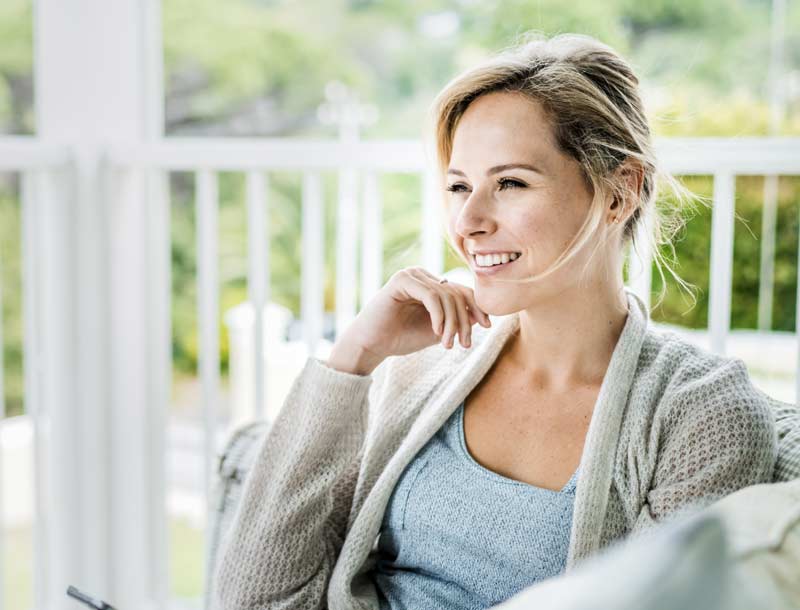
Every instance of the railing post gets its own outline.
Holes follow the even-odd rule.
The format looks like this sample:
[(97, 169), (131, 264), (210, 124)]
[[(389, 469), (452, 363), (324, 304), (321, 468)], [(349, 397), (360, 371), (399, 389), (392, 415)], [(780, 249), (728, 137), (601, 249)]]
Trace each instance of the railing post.
[(779, 176), (769, 175), (764, 178), (760, 262), (758, 310), (758, 330), (769, 332), (772, 326), (772, 317), (774, 282), (774, 266), (777, 212)]
[(800, 227), (798, 233), (797, 274), (796, 308), (795, 315), (795, 336), (797, 344), (797, 355), (795, 373), (795, 403), (800, 405)]
[[(338, 173), (339, 181), (336, 233), (336, 247), (335, 336), (339, 337), (357, 313), (356, 306), (358, 226), (359, 221), (357, 204), (358, 176), (355, 167), (345, 167)], [(356, 139), (347, 142), (355, 144)]]
[(714, 175), (710, 269), (709, 322), (711, 351), (725, 355), (726, 341), (730, 326), (733, 249), (735, 202), (735, 175), (729, 171), (722, 171)]
[(627, 253), (628, 259), (628, 284), (631, 288), (643, 301), (649, 310), (651, 306), (652, 276), (652, 269), (653, 255), (648, 237), (651, 230), (651, 225), (646, 216), (638, 226), (636, 232), (636, 247), (631, 243)]
[(41, 349), (45, 380), (39, 402), (49, 421), (44, 490), (47, 498), (37, 498), (47, 512), (47, 571), (36, 610), (72, 610), (75, 602), (65, 594), (70, 583), (121, 608), (143, 608), (164, 603), (166, 591), (165, 531), (163, 503), (163, 420), (156, 415), (164, 408), (165, 373), (153, 370), (164, 365), (164, 349), (169, 345), (160, 334), (169, 332), (164, 307), (151, 308), (153, 295), (164, 287), (163, 277), (149, 275), (146, 184), (140, 175), (127, 174), (125, 194), (102, 189), (109, 182), (102, 152), (109, 143), (139, 144), (163, 132), (159, 0), (38, 0), (34, 4), (34, 70), (37, 136), (43, 141), (69, 149), (74, 154), (74, 200), (45, 185), (52, 195), (37, 195), (49, 214), (39, 227), (48, 243), (41, 255), (47, 294), (39, 295), (42, 318)]
[(362, 203), (362, 236), (361, 265), (361, 295), (359, 312), (371, 298), (382, 287), (383, 263), (382, 206), (377, 172), (371, 171), (364, 175)]
[(324, 261), (324, 202), (321, 176), (316, 172), (308, 172), (304, 173), (302, 191), (302, 225), (301, 314), (303, 333), (303, 340), (306, 344), (309, 355), (316, 356), (323, 335), (324, 293), (325, 270)]
[(436, 176), (430, 168), (426, 168), (423, 174), (422, 185), (422, 211), (421, 215), (422, 253), (423, 266), (434, 275), (442, 275), (444, 268), (444, 255), (442, 239), (442, 232), (441, 193), (437, 192), (438, 181)]
[[(33, 487), (34, 491), (33, 540), (33, 580), (34, 608), (42, 608), (47, 605), (49, 588), (49, 570), (45, 560), (51, 550), (45, 547), (46, 538), (45, 521), (43, 512), (45, 491), (43, 476), (44, 471), (42, 423), (44, 419), (42, 389), (46, 379), (43, 362), (41, 332), (41, 312), (42, 292), (41, 267), (43, 263), (41, 240), (41, 218), (39, 189), (41, 182), (36, 171), (30, 170), (22, 175), (21, 200), (22, 299), (24, 315), (24, 411), (31, 419), (33, 431)], [(66, 501), (74, 503), (74, 497), (67, 497)]]

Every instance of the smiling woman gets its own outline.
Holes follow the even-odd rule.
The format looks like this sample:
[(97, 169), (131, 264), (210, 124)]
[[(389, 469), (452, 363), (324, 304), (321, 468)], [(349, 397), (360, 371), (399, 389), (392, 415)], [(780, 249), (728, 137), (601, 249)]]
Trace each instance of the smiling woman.
[(434, 105), (441, 177), (445, 177), (448, 241), (476, 274), (474, 290), (416, 267), (398, 270), (340, 335), (325, 363), (311, 356), (295, 382), (256, 458), (229, 533), (222, 544), (215, 592), (219, 608), (331, 608), (483, 610), (574, 566), (627, 535), (637, 535), (665, 521), (703, 507), (740, 488), (770, 481), (776, 460), (776, 432), (769, 401), (751, 383), (743, 361), (703, 351), (677, 335), (651, 328), (648, 305), (622, 284), (622, 248), (652, 215), (657, 231), (645, 239), (659, 242), (665, 233), (655, 209), (657, 168), (635, 78), (628, 64), (606, 45), (586, 36), (562, 35), (522, 44), (461, 75), (446, 86)]
[[(493, 280), (500, 282), (534, 284), (569, 265), (571, 278), (581, 261), (583, 278), (599, 251), (611, 256), (614, 269), (622, 270), (622, 249), (630, 242), (639, 256), (639, 242), (645, 239), (663, 281), (665, 269), (693, 296), (693, 287), (678, 276), (662, 252), (661, 245), (671, 249), (673, 236), (683, 227), (682, 207), (707, 200), (690, 191), (658, 165), (638, 87), (639, 81), (630, 66), (612, 48), (588, 36), (568, 33), (546, 40), (536, 31), (525, 36), (522, 43), (460, 74), (443, 88), (432, 105), (431, 113), (441, 179), (447, 182), (445, 199), (448, 244), (471, 269), (475, 266), (464, 246), (482, 247), (478, 240), (471, 240), (461, 233), (476, 218), (462, 209), (470, 202), (491, 216), (487, 203), (508, 202), (540, 208), (528, 214), (543, 213), (543, 198), (548, 197), (552, 213), (559, 215), (558, 229), (569, 237), (566, 247), (552, 229), (536, 222), (537, 235), (530, 223), (519, 227), (513, 236), (529, 250), (536, 247), (538, 259), (528, 259), (526, 268)], [(672, 193), (673, 198), (658, 200), (659, 186)], [(535, 238), (547, 234), (547, 248)], [(656, 308), (667, 290), (664, 280)], [(516, 210), (503, 208), (510, 220)], [(504, 244), (486, 244), (499, 251)], [(668, 201), (674, 201), (677, 207), (667, 208)]]

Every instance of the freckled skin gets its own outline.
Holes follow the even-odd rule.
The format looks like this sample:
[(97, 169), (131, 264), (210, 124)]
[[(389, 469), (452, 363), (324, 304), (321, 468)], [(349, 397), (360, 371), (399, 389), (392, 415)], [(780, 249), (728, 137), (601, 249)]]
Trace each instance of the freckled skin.
[[(466, 251), (465, 244), (498, 250), (521, 251), (523, 255), (503, 277), (521, 278), (544, 271), (569, 245), (585, 219), (592, 197), (581, 176), (579, 164), (558, 150), (542, 107), (538, 103), (520, 94), (503, 92), (482, 95), (467, 108), (456, 128), (449, 167), (459, 169), (468, 176), (448, 175), (447, 185), (462, 184), (461, 192), (448, 193), (448, 229), (454, 243)], [(565, 268), (541, 281), (526, 285), (497, 282), (491, 277), (476, 276), (475, 293), (479, 307), (494, 315), (503, 315), (526, 308), (538, 299), (555, 297), (576, 280), (589, 253), (585, 250)], [(517, 162), (530, 164), (542, 169), (543, 175), (524, 169), (508, 169), (486, 177), (487, 168), (497, 165)], [(497, 184), (500, 178), (512, 178), (525, 184), (524, 188)]]
[[(625, 187), (627, 200), (622, 206), (610, 192), (602, 193), (598, 204), (603, 206), (599, 225), (584, 246), (559, 270), (527, 283), (508, 283), (505, 279), (526, 279), (542, 274), (567, 250), (591, 211), (593, 193), (584, 180), (579, 163), (558, 149), (549, 120), (540, 102), (518, 92), (495, 92), (479, 96), (470, 104), (455, 127), (449, 167), (464, 173), (446, 175), (447, 197), (448, 237), (467, 259), (469, 248), (522, 252), (522, 257), (495, 275), (474, 274), (474, 298), (478, 307), (490, 315), (501, 316), (519, 312), (519, 332), (508, 341), (498, 361), (511, 366), (517, 379), (531, 390), (574, 396), (582, 388), (595, 386), (603, 377), (628, 313), (622, 270), (624, 254), (622, 240), (625, 224), (639, 205), (644, 171), (634, 160), (627, 160), (609, 177)], [(487, 176), (490, 167), (520, 163), (540, 169), (508, 168)]]

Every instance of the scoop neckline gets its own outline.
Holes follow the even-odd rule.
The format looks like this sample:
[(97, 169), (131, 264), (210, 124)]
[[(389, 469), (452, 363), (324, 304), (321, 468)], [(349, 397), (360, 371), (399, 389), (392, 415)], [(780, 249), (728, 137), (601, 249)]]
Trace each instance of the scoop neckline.
[(570, 478), (560, 490), (553, 490), (508, 477), (487, 468), (476, 461), (469, 451), (466, 445), (464, 426), (464, 418), (465, 400), (463, 400), (457, 410), (457, 416), (456, 421), (458, 442), (462, 453), (468, 464), (478, 471), (480, 474), (497, 482), (529, 489), (532, 491), (543, 492), (558, 495), (564, 495), (571, 494), (576, 486), (576, 481), (580, 469), (580, 465), (575, 471)]

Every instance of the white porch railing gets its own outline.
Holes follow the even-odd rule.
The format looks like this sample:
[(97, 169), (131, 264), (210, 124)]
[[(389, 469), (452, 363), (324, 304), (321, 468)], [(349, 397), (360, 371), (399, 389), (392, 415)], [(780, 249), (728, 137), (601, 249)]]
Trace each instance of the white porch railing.
[[(2, 319), (4, 287), (0, 281), (0, 427), (0, 524), (5, 523), (4, 511), (9, 499), (4, 496), (3, 474), (6, 469), (29, 475), (28, 485), (34, 496), (32, 504), (38, 526), (33, 532), (35, 593), (36, 607), (44, 607), (43, 584), (49, 571), (47, 563), (47, 537), (54, 534), (45, 527), (48, 517), (47, 504), (44, 500), (51, 492), (43, 472), (53, 469), (64, 447), (58, 434), (53, 434), (53, 428), (69, 433), (67, 421), (69, 414), (48, 409), (47, 405), (69, 382), (64, 376), (48, 369), (47, 362), (60, 349), (64, 348), (63, 335), (57, 331), (45, 340), (44, 335), (52, 331), (40, 315), (61, 280), (58, 266), (51, 256), (52, 248), (57, 249), (64, 236), (58, 229), (65, 219), (57, 194), (59, 188), (68, 188), (72, 167), (72, 157), (65, 147), (50, 145), (25, 137), (0, 137), (0, 172), (16, 174), (20, 181), (22, 297), (24, 312), (24, 382), (25, 410), (32, 415), (34, 441), (29, 462), (4, 464), (6, 453), (3, 449), (16, 439), (7, 438), (5, 427), (6, 417)], [(4, 536), (0, 530), (0, 576), (6, 573), (2, 558), (6, 557)], [(0, 577), (0, 605), (6, 594), (5, 582)], [(9, 451), (7, 455), (20, 456), (20, 452)]]
[[(33, 14), (35, 118), (39, 139), (0, 139), (0, 170), (23, 173), (23, 227), (26, 411), (35, 418), (37, 537), (34, 607), (38, 610), (71, 610), (75, 603), (64, 594), (71, 583), (125, 610), (169, 607), (165, 499), (165, 416), (169, 401), (170, 342), (169, 219), (165, 176), (172, 169), (194, 170), (197, 182), (199, 315), (206, 440), (204, 447), (206, 489), (216, 445), (215, 403), (219, 390), (217, 318), (219, 303), (216, 262), (216, 174), (224, 168), (248, 174), (249, 299), (262, 304), (270, 294), (262, 216), (267, 203), (269, 172), (282, 168), (303, 174), (303, 316), (306, 344), (313, 351), (321, 332), (322, 206), (320, 172), (326, 169), (341, 172), (337, 229), (337, 324), (340, 328), (353, 316), (357, 261), (354, 235), (363, 232), (361, 279), (365, 298), (381, 283), (378, 172), (412, 172), (422, 175), (422, 264), (438, 274), (443, 269), (435, 183), (428, 172), (432, 164), (417, 143), (341, 143), (305, 141), (163, 140), (163, 70), (159, 0), (36, 0)], [(710, 325), (714, 349), (724, 350), (729, 319), (734, 175), (744, 173), (798, 175), (798, 140), (752, 140), (665, 141), (660, 150), (672, 172), (715, 174), (715, 198)], [(255, 377), (257, 404), (262, 405), (268, 379)], [(639, 294), (645, 294), (649, 281), (646, 263)], [(260, 358), (258, 327), (256, 323), (255, 358)]]
[[(296, 171), (302, 175), (303, 243), (301, 314), (308, 353), (319, 353), (323, 314), (323, 198), (320, 172), (333, 170), (339, 174), (337, 241), (336, 325), (341, 330), (380, 286), (382, 253), (380, 173), (413, 173), (421, 175), (423, 255), (420, 263), (436, 274), (442, 272), (444, 243), (439, 232), (439, 201), (431, 161), (418, 141), (348, 143), (320, 141), (167, 140), (140, 146), (108, 147), (100, 170), (108, 216), (97, 225), (104, 254), (111, 262), (107, 290), (93, 310), (75, 312), (87, 325), (93, 316), (112, 318), (105, 341), (108, 368), (98, 359), (73, 383), (57, 364), (77, 355), (80, 337), (57, 327), (59, 295), (76, 294), (68, 282), (81, 274), (80, 259), (61, 256), (72, 251), (70, 244), (77, 161), (68, 149), (25, 138), (0, 139), (0, 170), (22, 175), (26, 411), (35, 421), (36, 608), (48, 608), (63, 592), (57, 575), (70, 572), (49, 549), (69, 538), (75, 513), (54, 512), (53, 500), (82, 493), (71, 483), (82, 480), (83, 488), (111, 475), (92, 463), (117, 463), (115, 474), (130, 466), (140, 479), (144, 495), (132, 507), (95, 505), (91, 517), (101, 530), (97, 539), (111, 541), (115, 527), (124, 527), (125, 512), (146, 510), (150, 526), (143, 545), (125, 551), (125, 568), (118, 560), (108, 570), (130, 569), (143, 574), (166, 565), (164, 482), (165, 444), (158, 437), (148, 446), (125, 443), (125, 432), (135, 414), (116, 410), (112, 398), (103, 422), (84, 421), (59, 406), (62, 394), (96, 392), (82, 384), (103, 383), (110, 371), (108, 397), (138, 394), (151, 431), (165, 423), (170, 364), (168, 356), (170, 286), (167, 175), (169, 171), (193, 171), (196, 179), (198, 314), (205, 437), (204, 460), (206, 495), (220, 441), (217, 413), (220, 386), (218, 325), (219, 299), (217, 260), (217, 172), (234, 171), (246, 174), (248, 229), (248, 293), (256, 314), (253, 360), (263, 364), (261, 311), (269, 298), (269, 242), (266, 227), (270, 171)], [(729, 333), (733, 247), (734, 179), (741, 174), (800, 175), (800, 139), (753, 139), (664, 140), (657, 144), (660, 157), (675, 175), (711, 174), (714, 178), (709, 326), (710, 348), (724, 354)], [(254, 367), (254, 417), (263, 417), (268, 383), (264, 365)], [(66, 453), (85, 446), (93, 447), (88, 471), (78, 473)], [(644, 262), (643, 272), (632, 286), (647, 301), (650, 293), (649, 261)], [(131, 387), (128, 367), (146, 367), (132, 378), (149, 379), (147, 388)], [(149, 605), (163, 607), (170, 600), (154, 596), (140, 598)], [(106, 480), (111, 494), (120, 492), (127, 480)], [(135, 342), (145, 361), (132, 360), (126, 353)], [(114, 431), (115, 447), (100, 441), (106, 429)], [(359, 305), (353, 301), (360, 275), (363, 299)], [(126, 318), (145, 321), (126, 332)], [(91, 591), (117, 602), (112, 592)], [(362, 236), (362, 252), (356, 252), (358, 231)], [(641, 267), (631, 260), (634, 278)], [(81, 505), (74, 497), (68, 506)]]

